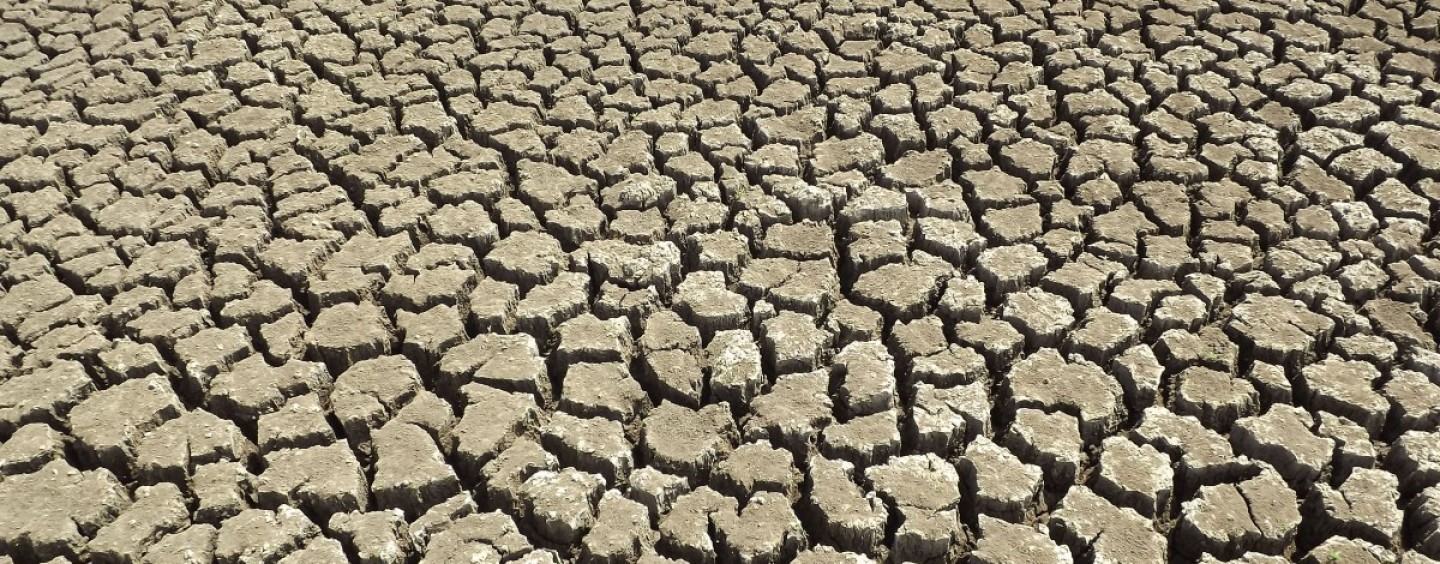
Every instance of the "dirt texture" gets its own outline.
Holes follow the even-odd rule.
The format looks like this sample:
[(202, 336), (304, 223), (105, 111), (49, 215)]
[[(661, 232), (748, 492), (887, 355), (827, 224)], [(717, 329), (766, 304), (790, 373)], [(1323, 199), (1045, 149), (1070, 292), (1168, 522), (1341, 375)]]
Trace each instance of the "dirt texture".
[(1440, 554), (1440, 1), (1397, 0), (0, 0), (0, 564), (880, 563), (1437, 562)]

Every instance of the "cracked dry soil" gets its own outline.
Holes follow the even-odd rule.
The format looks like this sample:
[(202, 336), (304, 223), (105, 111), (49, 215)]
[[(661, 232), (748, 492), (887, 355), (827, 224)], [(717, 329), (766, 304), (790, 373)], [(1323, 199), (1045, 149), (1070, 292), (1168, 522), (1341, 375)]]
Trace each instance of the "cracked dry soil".
[(1440, 81), (1440, 2), (1415, 0), (0, 0), (0, 563), (192, 564), (669, 563), (1431, 563), (1440, 561)]

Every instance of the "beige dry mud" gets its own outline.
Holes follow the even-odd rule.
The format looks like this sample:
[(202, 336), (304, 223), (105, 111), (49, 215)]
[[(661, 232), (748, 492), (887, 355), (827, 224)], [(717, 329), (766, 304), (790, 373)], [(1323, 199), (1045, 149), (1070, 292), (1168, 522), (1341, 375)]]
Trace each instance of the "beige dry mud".
[(0, 0), (0, 564), (756, 563), (1429, 563), (1440, 557), (1440, 2), (1423, 0)]

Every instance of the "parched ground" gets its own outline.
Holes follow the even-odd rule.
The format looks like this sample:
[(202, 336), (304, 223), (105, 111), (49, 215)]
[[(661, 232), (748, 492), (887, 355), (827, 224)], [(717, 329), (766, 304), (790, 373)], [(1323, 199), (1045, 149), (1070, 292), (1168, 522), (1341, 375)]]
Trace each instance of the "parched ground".
[(1440, 3), (1430, 0), (121, 0), (0, 0), (0, 563), (772, 563), (1433, 563), (1440, 559), (1440, 81)]

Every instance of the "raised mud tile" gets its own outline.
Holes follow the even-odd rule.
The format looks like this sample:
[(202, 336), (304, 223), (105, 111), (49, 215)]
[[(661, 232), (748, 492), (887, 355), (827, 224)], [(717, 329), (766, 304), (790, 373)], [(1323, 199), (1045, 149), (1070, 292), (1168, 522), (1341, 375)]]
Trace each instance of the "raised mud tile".
[(821, 453), (829, 457), (842, 459), (854, 463), (860, 468), (865, 468), (883, 461), (901, 452), (902, 439), (899, 427), (900, 411), (893, 408), (873, 414), (857, 417), (843, 423), (835, 423), (826, 428), (821, 437), (819, 446)]
[(451, 433), (457, 421), (453, 408), (450, 403), (430, 391), (426, 390), (418, 392), (416, 397), (396, 414), (392, 421), (398, 423), (411, 424), (425, 431), (438, 443), (443, 443)]
[(689, 323), (699, 328), (704, 335), (712, 335), (719, 331), (740, 329), (744, 328), (749, 305), (745, 297), (727, 289), (725, 275), (717, 271), (699, 271), (688, 274), (678, 286), (675, 299), (675, 310)]
[(285, 556), (276, 564), (300, 564), (305, 563), (328, 564), (345, 564), (349, 561), (340, 542), (334, 539), (318, 537), (311, 540), (302, 548)]
[(823, 317), (840, 297), (839, 277), (833, 264), (823, 260), (807, 260), (799, 261), (783, 258), (763, 258), (750, 261), (741, 272), (737, 287), (738, 291), (753, 300), (768, 300), (780, 308), (819, 317)]
[(422, 269), (415, 273), (397, 273), (389, 277), (381, 291), (379, 298), (391, 311), (406, 310), (413, 312), (420, 312), (439, 305), (462, 306), (474, 286), (477, 275), (475, 271), (450, 265), (444, 265), (437, 268)]
[(1248, 298), (1233, 309), (1233, 316), (1227, 326), (1227, 332), (1250, 349), (1257, 360), (1270, 363), (1294, 367), (1309, 363), (1319, 351), (1321, 344), (1327, 342), (1335, 327), (1334, 321), (1304, 308), (1302, 302), (1271, 296), (1258, 296)]
[(833, 402), (828, 393), (829, 376), (824, 370), (783, 376), (774, 382), (769, 392), (756, 397), (751, 403), (752, 416), (744, 422), (743, 432), (746, 440), (768, 440), (774, 445), (788, 449), (793, 453), (803, 453), (811, 442), (817, 439), (824, 428), (833, 422)]
[(9, 287), (7, 293), (0, 297), (0, 324), (12, 328), (17, 326), (29, 315), (44, 311), (67, 302), (75, 296), (74, 291), (51, 276), (41, 279), (24, 281)]
[(1044, 531), (1032, 526), (1017, 524), (982, 515), (979, 519), (979, 536), (974, 549), (969, 555), (970, 561), (979, 564), (996, 564), (1005, 563), (1028, 564), (1069, 564), (1074, 561), (1070, 549), (1057, 545)]
[(1124, 437), (1110, 437), (1103, 442), (1092, 487), (1094, 491), (1118, 506), (1133, 509), (1147, 518), (1162, 518), (1168, 513), (1174, 486), (1174, 474), (1169, 457), (1148, 444), (1138, 445)]
[(417, 314), (402, 310), (395, 313), (397, 327), (404, 336), (401, 346), (401, 352), (420, 365), (428, 368), (437, 366), (444, 352), (464, 342), (466, 335), (461, 312), (450, 305), (439, 305)]
[[(257, 282), (244, 290), (244, 294), (224, 304), (220, 311), (219, 319), (224, 323), (233, 323), (253, 328), (268, 323), (272, 323), (292, 313), (299, 312), (303, 314), (304, 310), (295, 301), (290, 289), (283, 288), (268, 280)], [(221, 279), (217, 276), (216, 288), (212, 290), (212, 299), (220, 299)]]
[(810, 221), (805, 221), (793, 224), (777, 224), (767, 229), (764, 237), (758, 240), (756, 246), (760, 256), (764, 258), (787, 258), (795, 260), (827, 260), (833, 263), (839, 259), (835, 245), (835, 234), (827, 224)]
[[(492, 221), (484, 205), (473, 201), (466, 201), (453, 204), (445, 204), (425, 217), (425, 223), (429, 228), (430, 235), (438, 242), (465, 245), (480, 255), (487, 254), (499, 239), (500, 235), (499, 228)], [(445, 188), (437, 188), (438, 180), (430, 184), (429, 190), (433, 193), (445, 191)]]
[(227, 461), (195, 466), (189, 482), (189, 490), (196, 500), (194, 516), (194, 521), (217, 524), (249, 508), (253, 497), (255, 479), (246, 468), (244, 463)]
[(1049, 292), (1066, 297), (1078, 312), (1087, 312), (1093, 307), (1102, 304), (1107, 290), (1112, 280), (1123, 275), (1124, 267), (1117, 263), (1087, 253), (1076, 260), (1069, 262), (1050, 272), (1040, 279), (1039, 286)]
[(232, 564), (247, 562), (263, 562), (274, 563), (299, 550), (312, 539), (320, 536), (321, 530), (299, 510), (285, 504), (276, 510), (250, 509), (226, 520), (219, 528), (214, 541), (214, 554), (216, 562)]
[(86, 463), (103, 466), (120, 475), (128, 477), (140, 438), (166, 421), (180, 416), (184, 410), (180, 400), (170, 388), (168, 381), (158, 375), (138, 380), (131, 380), (114, 387), (98, 392), (77, 406), (70, 412), (70, 428), (76, 440), (77, 452)]
[[(739, 232), (718, 231), (706, 233), (696, 233), (687, 235), (684, 240), (687, 251), (687, 266), (695, 272), (710, 270), (721, 272), (730, 280), (737, 279), (751, 258), (748, 238)], [(672, 230), (679, 231), (682, 226), (676, 225)]]
[(474, 339), (445, 351), (439, 364), (438, 388), (442, 394), (456, 394), (470, 382), (534, 396), (536, 402), (548, 402), (552, 396), (552, 389), (545, 362), (533, 337), (526, 335), (501, 335), (478, 334)]
[(287, 363), (292, 360), (300, 360), (305, 357), (305, 331), (311, 328), (305, 325), (305, 317), (297, 312), (293, 312), (280, 318), (259, 327), (259, 340), (267, 358), (278, 363)]
[(542, 431), (542, 444), (550, 451), (556, 453), (561, 463), (603, 477), (612, 487), (631, 474), (635, 466), (633, 447), (626, 437), (624, 429), (619, 422), (601, 418), (578, 418), (563, 412), (555, 412)]
[(927, 355), (912, 359), (908, 371), (900, 374), (900, 385), (907, 389), (917, 383), (931, 384), (937, 386), (951, 386), (977, 384), (988, 385), (989, 376), (986, 360), (982, 355), (969, 348), (952, 343), (943, 349)]
[(902, 369), (909, 373), (909, 365), (919, 358), (939, 354), (947, 349), (944, 324), (936, 316), (928, 316), (906, 323), (897, 323), (892, 326), (885, 344), (897, 354)]
[(329, 532), (340, 539), (362, 564), (399, 564), (407, 561), (413, 551), (408, 526), (402, 516), (390, 511), (377, 511), (365, 513), (353, 513), (337, 514), (331, 517), (326, 527)]
[(918, 384), (910, 411), (912, 420), (905, 428), (908, 433), (913, 428), (913, 440), (917, 451), (946, 455), (978, 436), (990, 437), (992, 433), (990, 419), (991, 406), (988, 385), (978, 382), (949, 388), (940, 388), (927, 384)]
[(894, 457), (887, 464), (870, 468), (865, 471), (865, 479), (871, 489), (892, 505), (930, 511), (941, 511), (953, 509), (961, 502), (960, 478), (954, 466), (933, 454)]
[(1379, 299), (1367, 302), (1361, 310), (1375, 323), (1377, 332), (1383, 336), (1393, 340), (1401, 347), (1424, 350), (1435, 350), (1435, 339), (1422, 330), (1413, 306), (1388, 299)]
[(968, 542), (966, 531), (960, 521), (957, 509), (941, 510), (931, 510), (908, 506), (900, 506), (896, 510), (902, 523), (895, 533), (895, 538), (889, 549), (895, 558), (907, 561), (953, 560), (958, 558), (958, 554)]
[(991, 242), (998, 246), (1019, 244), (1035, 240), (1042, 234), (1044, 223), (1040, 205), (1032, 204), (1001, 208), (994, 208), (986, 210), (977, 222), (983, 233), (987, 234)]
[(1026, 522), (1036, 514), (1042, 486), (1043, 472), (1039, 467), (1021, 462), (1016, 456), (982, 436), (970, 443), (957, 467), (965, 486), (966, 494), (973, 504), (976, 513), (1000, 518), (1012, 522)]
[(1045, 276), (1048, 260), (1034, 245), (1018, 244), (991, 248), (980, 253), (977, 259), (976, 276), (986, 284), (987, 295), (997, 297), (1021, 290), (1037, 283)]
[(676, 499), (690, 491), (690, 486), (685, 478), (661, 472), (650, 467), (644, 467), (636, 470), (629, 475), (627, 496), (648, 508), (651, 519), (657, 519), (661, 516), (669, 513)]
[(845, 253), (842, 268), (848, 272), (863, 273), (886, 264), (904, 262), (907, 252), (907, 241), (902, 226), (898, 221), (889, 220), (880, 222), (861, 222), (851, 227), (846, 235)]
[(545, 539), (564, 544), (570, 544), (578, 540), (596, 524), (597, 506), (604, 492), (604, 478), (567, 467), (557, 472), (545, 470), (534, 473), (525, 481), (520, 490), (531, 523)]
[(947, 280), (942, 294), (937, 304), (937, 313), (949, 324), (957, 324), (963, 322), (979, 322), (985, 315), (987, 299), (985, 287), (983, 283), (974, 278), (962, 276), (955, 276)]
[(434, 439), (424, 428), (397, 419), (374, 433), (373, 440), (376, 457), (375, 470), (370, 487), (379, 508), (401, 510), (408, 516), (418, 517), (431, 507), (460, 492), (461, 486), (454, 470), (447, 464)]
[(1373, 437), (1379, 434), (1390, 411), (1389, 403), (1381, 393), (1375, 390), (1377, 380), (1381, 378), (1381, 372), (1368, 362), (1328, 359), (1322, 362), (1304, 367), (1297, 382), (1300, 397), (1308, 407), (1342, 416), (1361, 424)]
[(663, 403), (648, 413), (643, 421), (640, 441), (641, 457), (644, 463), (661, 471), (694, 480), (698, 476), (707, 475), (719, 461), (730, 455), (739, 439), (739, 433), (725, 403), (712, 404), (696, 410), (669, 403)]
[(1101, 366), (1108, 364), (1123, 352), (1133, 346), (1140, 335), (1140, 326), (1132, 317), (1100, 308), (1093, 308), (1087, 311), (1078, 328), (1069, 332), (1063, 345), (1063, 350), (1071, 354), (1077, 354)]
[(251, 356), (239, 362), (229, 371), (216, 376), (205, 396), (206, 408), (220, 416), (243, 421), (253, 421), (263, 414), (272, 412), (282, 407), (288, 398), (313, 393), (328, 395), (333, 383), (330, 374), (322, 363), (302, 361), (290, 361), (281, 366), (269, 366), (261, 356)]
[(646, 287), (636, 290), (630, 290), (607, 281), (602, 284), (592, 308), (596, 315), (603, 319), (621, 318), (633, 326), (638, 325), (643, 317), (664, 309), (659, 292), (653, 287)]
[(843, 379), (840, 388), (841, 407), (852, 416), (868, 415), (895, 407), (897, 399), (895, 361), (887, 349), (879, 342), (859, 342), (848, 345), (836, 355), (834, 362), (835, 369)]
[(163, 309), (152, 309), (124, 325), (128, 336), (139, 342), (149, 342), (161, 348), (173, 348), (176, 343), (210, 325), (210, 313), (201, 309), (176, 309), (176, 311), (163, 311)]
[(1168, 330), (1155, 341), (1153, 348), (1159, 360), (1172, 370), (1183, 370), (1191, 366), (1203, 366), (1227, 373), (1237, 372), (1241, 349), (1229, 339), (1219, 327), (1209, 326), (1194, 332), (1178, 329)]
[(1410, 431), (1403, 434), (1395, 440), (1386, 458), (1386, 467), (1401, 479), (1402, 493), (1412, 494), (1440, 483), (1440, 434), (1428, 432)]
[(651, 408), (651, 402), (638, 381), (631, 376), (628, 365), (614, 362), (601, 363), (581, 363), (570, 366), (566, 370), (558, 407), (563, 410), (582, 417), (602, 417), (624, 422), (628, 422), (643, 416)]
[(383, 310), (376, 306), (344, 303), (326, 308), (319, 313), (306, 336), (310, 350), (327, 364), (333, 372), (341, 372), (359, 361), (392, 353), (395, 343), (393, 329)]
[[(1335, 561), (1363, 563), (1379, 563), (1396, 561), (1394, 554), (1381, 546), (1362, 540), (1336, 536), (1327, 539), (1303, 555), (1298, 561), (1304, 564), (1318, 564)], [(1409, 558), (1404, 562), (1411, 562)]]
[(785, 311), (761, 324), (762, 343), (767, 367), (776, 374), (786, 374), (816, 370), (829, 360), (834, 337), (818, 325), (816, 319), (806, 314)]
[(571, 366), (577, 363), (602, 363), (611, 362), (627, 364), (632, 360), (634, 353), (634, 345), (629, 325), (624, 317), (602, 320), (590, 314), (583, 314), (561, 324), (558, 330), (559, 341), (554, 354), (561, 366)]
[(218, 532), (214, 526), (207, 524), (196, 524), (161, 537), (143, 553), (143, 561), (156, 564), (186, 564), (197, 561), (214, 561), (215, 542)]
[(367, 273), (375, 273), (386, 277), (399, 272), (406, 259), (415, 252), (414, 244), (409, 237), (402, 235), (394, 235), (383, 237), (365, 234), (352, 237), (324, 261), (324, 271), (331, 271), (357, 269)]
[(21, 426), (30, 423), (43, 423), (58, 427), (62, 426), (71, 410), (94, 392), (95, 385), (80, 363), (73, 361), (64, 361), (28, 373), (13, 377), (0, 383), (0, 435), (8, 435)]
[(1007, 408), (1011, 410), (1030, 408), (1045, 410), (1056, 410), (1078, 416), (1080, 432), (1087, 444), (1097, 444), (1103, 436), (1117, 427), (1124, 413), (1123, 391), (1117, 381), (1089, 362), (1068, 362), (1052, 349), (1044, 349), (1015, 364), (1007, 374), (1005, 380), (1010, 393)]
[(1265, 554), (1282, 554), (1293, 540), (1301, 518), (1293, 493), (1273, 471), (1266, 469), (1258, 477), (1236, 484), (1222, 484), (1200, 488), (1195, 498), (1181, 504), (1177, 533), (1181, 551), (1195, 557), (1207, 553), (1222, 558), (1236, 558), (1249, 551)]
[(933, 254), (943, 259), (956, 268), (966, 267), (987, 248), (988, 241), (978, 233), (975, 226), (967, 219), (943, 217), (921, 217), (916, 220), (915, 239), (916, 248)]
[(474, 515), (473, 511), (455, 519), (452, 523), (430, 535), (424, 547), (426, 556), (420, 562), (429, 563), (438, 563), (458, 561), (467, 562), (498, 562), (503, 557), (515, 557), (532, 553), (533, 548), (518, 531), (515, 523), (510, 517), (498, 511)]
[[(445, 531), (468, 517), (475, 515), (478, 509), (469, 492), (459, 494), (433, 507), (425, 514), (411, 522), (409, 529), (409, 540), (418, 549), (423, 549), (433, 535)], [(403, 521), (403, 516), (397, 515), (393, 511), (388, 513)]]
[(1321, 536), (1344, 536), (1368, 541), (1387, 548), (1397, 547), (1404, 514), (1399, 507), (1399, 481), (1395, 475), (1383, 470), (1360, 468), (1353, 471), (1347, 479), (1337, 487), (1318, 483), (1305, 500), (1304, 512), (1314, 520), (1307, 522), (1303, 534)]
[(1024, 336), (1009, 322), (991, 318), (986, 318), (976, 323), (965, 322), (956, 325), (954, 329), (955, 337), (959, 344), (967, 346), (980, 352), (985, 358), (991, 370), (997, 372), (1007, 369), (1023, 350), (1025, 343)]
[(814, 149), (814, 172), (816, 177), (823, 177), (838, 172), (849, 170), (871, 171), (884, 162), (884, 146), (878, 137), (865, 133), (850, 139), (830, 139), (817, 144)]
[[(692, 351), (677, 349), (665, 349), (645, 353), (643, 361), (643, 384), (647, 391), (657, 395), (660, 399), (693, 407), (701, 406), (706, 376), (700, 361)], [(726, 397), (713, 388), (716, 397), (724, 401), (733, 401), (746, 399), (735, 397)]]
[(795, 499), (800, 490), (799, 475), (794, 466), (793, 459), (788, 452), (776, 449), (764, 443), (748, 443), (739, 447), (724, 460), (717, 465), (712, 473), (712, 486), (725, 495), (739, 499), (748, 499), (760, 492), (776, 492), (787, 499)]
[(1330, 469), (1335, 449), (1335, 440), (1319, 436), (1311, 430), (1315, 424), (1314, 416), (1306, 411), (1287, 405), (1273, 405), (1265, 414), (1240, 419), (1230, 431), (1230, 440), (1237, 453), (1246, 455), (1270, 464), (1289, 482), (1297, 486), (1306, 486), (1325, 476)]
[(1430, 487), (1419, 492), (1408, 504), (1405, 508), (1408, 527), (1413, 522), (1416, 528), (1413, 533), (1413, 547), (1428, 556), (1440, 553), (1440, 527), (1440, 510), (1440, 488)]
[(628, 288), (654, 287), (666, 296), (681, 278), (681, 250), (669, 240), (647, 245), (640, 245), (614, 240), (587, 242), (580, 250), (594, 277)]
[(1129, 561), (1159, 562), (1166, 560), (1167, 538), (1152, 530), (1150, 522), (1132, 510), (1114, 506), (1085, 487), (1076, 487), (1071, 490), (1055, 509), (1049, 522), (1052, 537), (1057, 537), (1073, 551), (1090, 550), (1097, 557), (1116, 562)]
[(272, 451), (287, 448), (304, 448), (329, 444), (335, 442), (337, 436), (326, 419), (325, 409), (320, 400), (315, 394), (308, 394), (289, 399), (285, 405), (276, 411), (260, 415), (257, 424), (257, 441), (261, 454), (267, 454)]
[[(149, 286), (140, 286), (140, 288), (132, 288), (111, 297), (107, 306), (99, 312), (98, 322), (110, 331), (120, 331), (148, 312), (158, 309), (170, 309), (170, 297), (162, 289)], [(15, 296), (21, 285), (17, 285), (11, 287), (9, 296)], [(16, 324), (20, 323), (20, 318), (16, 318)]]
[(1440, 388), (1424, 374), (1411, 370), (1398, 370), (1393, 372), (1390, 380), (1383, 385), (1382, 392), (1391, 405), (1390, 413), (1399, 431), (1403, 432), (1412, 430), (1433, 431), (1440, 427)]
[(1340, 358), (1347, 360), (1354, 360), (1370, 362), (1378, 367), (1385, 368), (1393, 366), (1399, 354), (1399, 347), (1392, 341), (1380, 336), (1362, 334), (1348, 337), (1337, 338), (1333, 344), (1333, 348)]
[(723, 512), (735, 513), (738, 509), (738, 502), (734, 499), (723, 496), (707, 487), (701, 487), (678, 498), (669, 514), (661, 518), (658, 523), (660, 538), (658, 545), (662, 551), (675, 554), (689, 562), (718, 562), (718, 540), (712, 533), (712, 517)]
[(59, 557), (76, 559), (83, 553), (87, 538), (92, 537), (103, 526), (115, 520), (131, 503), (130, 492), (107, 470), (79, 471), (62, 460), (54, 460), (34, 473), (11, 476), (0, 482), (0, 504), (10, 509), (0, 514), (0, 540), (18, 556), (28, 556), (35, 561), (44, 561)]
[(448, 437), (449, 444), (446, 450), (453, 453), (460, 475), (469, 483), (473, 483), (481, 476), (483, 468), (509, 447), (522, 433), (538, 427), (542, 413), (532, 396), (504, 391), (478, 384), (473, 384), (465, 388), (466, 403), (463, 416)]
[(532, 287), (515, 307), (516, 329), (527, 334), (539, 342), (548, 343), (561, 323), (585, 312), (590, 301), (589, 289), (591, 282), (587, 274), (576, 272), (564, 272), (555, 277), (551, 283)]
[(367, 510), (370, 500), (368, 483), (359, 463), (346, 445), (336, 443), (326, 446), (279, 450), (265, 456), (266, 470), (256, 478), (256, 500), (258, 505), (269, 508), (279, 508), (285, 505), (303, 506), (315, 514), (328, 519), (331, 514)]
[(1016, 410), (1014, 419), (1001, 442), (1023, 461), (1040, 466), (1046, 470), (1046, 483), (1062, 491), (1074, 482), (1080, 469), (1086, 462), (1085, 446), (1076, 418), (1063, 412), (1047, 413), (1038, 409), (1023, 408)]
[(0, 444), (0, 476), (10, 476), (37, 472), (44, 466), (52, 461), (64, 459), (66, 444), (70, 439), (64, 434), (44, 424), (32, 423), (19, 428), (6, 440)]
[(1154, 308), (1158, 306), (1164, 297), (1180, 293), (1180, 287), (1172, 281), (1162, 281), (1131, 278), (1120, 281), (1113, 289), (1105, 305), (1112, 310), (1131, 316), (1139, 322), (1147, 320)]
[(750, 497), (744, 507), (737, 511), (720, 510), (711, 516), (717, 539), (723, 551), (722, 558), (739, 562), (785, 561), (792, 559), (797, 552), (809, 543), (803, 526), (792, 510), (786, 497), (778, 493), (764, 492)]
[(536, 285), (550, 283), (561, 271), (565, 263), (565, 254), (556, 240), (548, 235), (541, 233), (524, 231), (513, 233), (496, 243), (483, 259), (484, 268), (487, 274), (527, 289)]
[(852, 564), (874, 564), (875, 560), (863, 555), (852, 552), (841, 552), (829, 546), (821, 545), (816, 545), (812, 548), (798, 553), (792, 563), (799, 564), (822, 564), (829, 563)]
[(368, 272), (356, 267), (327, 269), (320, 275), (308, 280), (309, 304), (311, 309), (319, 309), (349, 302), (360, 302), (369, 303), (374, 301), (384, 283), (384, 275), (378, 272)]
[(488, 278), (476, 282), (467, 302), (467, 308), (469, 312), (468, 326), (472, 333), (507, 333), (514, 330), (516, 322), (516, 311), (519, 301), (518, 286), (494, 279)]
[(1259, 395), (1252, 384), (1247, 380), (1204, 367), (1192, 367), (1184, 370), (1176, 376), (1178, 382), (1173, 409), (1177, 414), (1196, 417), (1206, 426), (1219, 432), (1227, 432), (1237, 419), (1258, 414), (1260, 406)]
[(891, 320), (910, 321), (925, 315), (931, 304), (935, 302), (940, 293), (941, 271), (929, 266), (898, 264), (888, 264), (861, 275), (856, 281), (850, 297), (857, 304), (875, 309)]
[(1256, 388), (1262, 404), (1267, 405), (1292, 403), (1294, 391), (1292, 383), (1285, 373), (1285, 369), (1279, 366), (1257, 361), (1251, 365), (1250, 371), (1243, 376)]
[(358, 362), (341, 374), (336, 380), (328, 400), (332, 410), (353, 447), (362, 452), (370, 452), (369, 441), (371, 430), (379, 428), (412, 399), (422, 387), (421, 377), (411, 361), (403, 357), (391, 355)]
[(87, 546), (91, 559), (97, 562), (130, 562), (166, 535), (180, 531), (190, 525), (188, 508), (181, 490), (174, 484), (163, 483), (153, 486), (141, 486), (135, 490), (135, 501), (112, 522), (98, 531)]
[(593, 562), (631, 562), (639, 558), (643, 549), (652, 548), (659, 535), (651, 527), (651, 521), (646, 507), (621, 495), (618, 490), (608, 490), (600, 499), (597, 509), (596, 525), (582, 539), (581, 558)]
[(1177, 415), (1161, 407), (1149, 407), (1142, 412), (1140, 425), (1130, 432), (1131, 438), (1138, 444), (1149, 445), (1179, 461), (1176, 467), (1177, 489), (1187, 491), (1199, 485), (1218, 483), (1250, 466), (1236, 458), (1235, 451), (1225, 437), (1205, 427), (1194, 417)]

